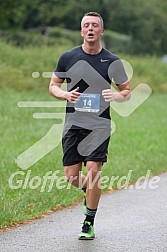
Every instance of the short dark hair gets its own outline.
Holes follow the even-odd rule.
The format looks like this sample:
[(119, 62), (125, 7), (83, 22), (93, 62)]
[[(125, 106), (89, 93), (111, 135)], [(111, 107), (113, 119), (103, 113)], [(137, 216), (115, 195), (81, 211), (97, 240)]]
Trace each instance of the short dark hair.
[[(88, 12), (86, 13), (85, 13), (83, 17), (88, 16), (92, 16), (99, 17), (100, 18), (101, 26), (104, 27), (104, 24), (103, 19), (99, 13), (95, 12)], [(82, 21), (81, 19), (81, 23), (82, 24)], [(83, 26), (81, 25), (81, 27)], [(82, 17), (82, 19), (83, 19), (83, 18)]]

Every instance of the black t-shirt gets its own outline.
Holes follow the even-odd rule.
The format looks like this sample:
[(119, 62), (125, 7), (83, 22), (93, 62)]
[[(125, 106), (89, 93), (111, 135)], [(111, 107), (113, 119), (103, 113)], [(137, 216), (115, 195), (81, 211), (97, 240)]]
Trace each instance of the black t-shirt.
[(68, 130), (73, 125), (85, 128), (107, 128), (110, 124), (110, 103), (105, 101), (102, 95), (102, 90), (109, 89), (112, 82), (114, 81), (117, 85), (125, 83), (127, 80), (127, 76), (124, 69), (123, 65), (119, 58), (114, 54), (103, 48), (99, 53), (94, 55), (88, 54), (83, 51), (82, 46), (77, 47), (63, 53), (60, 58), (58, 62), (57, 66), (55, 70), (55, 75), (62, 79), (67, 81), (67, 90), (70, 91), (78, 87), (80, 93), (89, 94), (98, 94), (100, 97), (100, 104), (99, 111), (93, 112), (88, 112), (76, 111), (74, 104), (67, 102), (67, 106), (66, 127)]

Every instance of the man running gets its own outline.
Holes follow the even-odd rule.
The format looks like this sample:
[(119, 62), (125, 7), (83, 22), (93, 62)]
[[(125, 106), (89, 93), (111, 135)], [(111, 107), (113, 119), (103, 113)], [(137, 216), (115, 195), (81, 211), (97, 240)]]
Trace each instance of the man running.
[[(97, 12), (89, 12), (84, 15), (81, 22), (81, 35), (83, 38), (83, 44), (77, 47), (63, 53), (59, 60), (50, 82), (50, 94), (59, 99), (67, 100), (66, 117), (62, 142), (63, 150), (63, 162), (65, 175), (68, 182), (77, 187), (82, 186), (83, 191), (86, 193), (83, 204), (83, 211), (86, 216), (83, 225), (82, 230), (79, 235), (79, 239), (94, 239), (94, 221), (101, 193), (100, 184), (100, 173), (103, 163), (107, 161), (108, 146), (110, 137), (110, 102), (115, 101), (120, 102), (125, 100), (130, 95), (130, 86), (122, 64), (117, 56), (102, 47), (101, 41), (104, 31), (104, 26), (102, 17)], [(118, 87), (118, 91), (114, 93), (111, 89), (111, 84), (113, 80)], [(62, 90), (61, 85), (66, 78), (67, 84), (67, 91)], [(81, 172), (83, 163), (85, 164), (87, 173), (86, 178)], [(62, 73), (67, 73), (67, 76), (62, 76)], [(117, 61), (119, 64), (112, 64)]]

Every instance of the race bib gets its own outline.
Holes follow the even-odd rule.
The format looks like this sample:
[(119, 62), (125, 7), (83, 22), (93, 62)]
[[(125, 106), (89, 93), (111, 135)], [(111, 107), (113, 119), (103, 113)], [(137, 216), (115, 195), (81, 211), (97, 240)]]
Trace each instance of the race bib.
[(80, 97), (79, 101), (75, 104), (75, 110), (85, 112), (98, 112), (100, 109), (100, 94), (94, 94), (82, 93), (80, 96)]

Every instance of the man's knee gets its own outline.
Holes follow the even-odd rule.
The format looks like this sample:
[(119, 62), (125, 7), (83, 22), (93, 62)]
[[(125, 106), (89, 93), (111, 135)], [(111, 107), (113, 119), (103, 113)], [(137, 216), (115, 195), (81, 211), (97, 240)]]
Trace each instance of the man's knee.
[(65, 177), (67, 181), (67, 182), (71, 183), (75, 180), (77, 180), (78, 176), (74, 174), (70, 173), (66, 173), (65, 171)]
[(101, 177), (100, 176), (101, 170), (101, 164), (102, 166), (101, 162), (98, 162), (88, 161), (86, 166), (87, 172), (88, 174), (92, 173), (91, 174), (93, 178), (97, 176)]
[(77, 170), (70, 168), (72, 167), (65, 167), (64, 170), (64, 174), (67, 181), (67, 182), (72, 183), (76, 180), (77, 180), (79, 175), (79, 171), (78, 170), (76, 171)]

